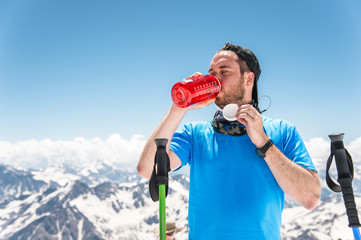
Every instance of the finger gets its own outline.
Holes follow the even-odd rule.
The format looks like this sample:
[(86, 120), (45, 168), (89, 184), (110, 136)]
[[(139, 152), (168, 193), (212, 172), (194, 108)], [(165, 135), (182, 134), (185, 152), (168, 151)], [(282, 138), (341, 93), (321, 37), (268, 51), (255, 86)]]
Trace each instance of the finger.
[(257, 119), (262, 116), (261, 115), (252, 105), (247, 104), (245, 105), (241, 105), (241, 107), (239, 109), (240, 112), (245, 112), (249, 113), (249, 115), (255, 119)]
[(255, 119), (253, 118), (248, 114), (246, 113), (240, 113), (239, 115), (238, 113), (237, 120), (243, 120), (247, 122), (247, 123), (252, 121)]
[(197, 78), (203, 76), (203, 74), (199, 72), (197, 72), (192, 75), (186, 78), (187, 79)]
[(201, 103), (194, 104), (188, 107), (189, 110), (194, 109), (198, 109), (208, 106), (216, 100), (213, 98), (214, 99), (210, 99), (204, 102), (199, 102)]
[(239, 123), (243, 124), (246, 128), (247, 130), (249, 126), (247, 125), (249, 125), (247, 121), (248, 120), (246, 120), (243, 118), (237, 116), (236, 118)]
[(248, 124), (245, 120), (241, 119), (237, 119), (237, 121), (244, 125), (247, 129), (248, 128)]
[(245, 105), (241, 105), (240, 108), (241, 109), (246, 109), (254, 113), (255, 114), (258, 112), (252, 105), (248, 104), (243, 104)]
[(240, 109), (237, 113), (238, 115), (241, 114), (245, 114), (252, 118), (253, 119), (257, 119), (257, 115), (251, 110), (248, 108), (242, 108), (244, 109)]

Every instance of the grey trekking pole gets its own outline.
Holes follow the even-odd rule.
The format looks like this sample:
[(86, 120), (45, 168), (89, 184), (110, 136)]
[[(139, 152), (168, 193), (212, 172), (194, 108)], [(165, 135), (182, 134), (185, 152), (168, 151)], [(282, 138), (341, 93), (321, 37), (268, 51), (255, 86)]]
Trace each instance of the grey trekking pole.
[[(344, 147), (343, 141), (344, 135), (343, 133), (335, 133), (329, 135), (331, 142), (331, 153), (327, 161), (326, 170), (326, 180), (327, 184), (332, 191), (337, 192), (342, 192), (347, 214), (349, 222), (349, 227), (352, 228), (354, 236), (356, 240), (361, 240), (359, 228), (361, 225), (359, 221), (358, 215), (353, 192), (352, 186), (352, 182), (354, 175), (354, 171), (352, 159), (349, 153)], [(329, 174), (329, 170), (333, 159), (333, 155), (335, 158), (336, 165), (338, 176), (337, 182), (338, 180), (339, 185), (332, 180)]]

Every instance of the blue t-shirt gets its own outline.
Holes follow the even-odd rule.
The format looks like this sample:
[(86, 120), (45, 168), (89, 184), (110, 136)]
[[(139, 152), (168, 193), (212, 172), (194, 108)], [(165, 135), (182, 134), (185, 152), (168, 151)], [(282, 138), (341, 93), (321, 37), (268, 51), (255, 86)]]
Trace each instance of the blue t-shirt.
[[(255, 152), (256, 147), (247, 135), (241, 136), (230, 136), (215, 132), (210, 122), (198, 122), (185, 125), (182, 130), (174, 134), (170, 148), (182, 160), (182, 166), (190, 164), (189, 208), (188, 219), (190, 240), (233, 239), (261, 240), (266, 239), (280, 239), (281, 217), (284, 204), (284, 193), (276, 181), (264, 159), (257, 156)], [(294, 125), (282, 120), (273, 120), (263, 116), (263, 124), (265, 132), (272, 140), (277, 147), (281, 151), (291, 160), (307, 169), (316, 170), (304, 144)]]

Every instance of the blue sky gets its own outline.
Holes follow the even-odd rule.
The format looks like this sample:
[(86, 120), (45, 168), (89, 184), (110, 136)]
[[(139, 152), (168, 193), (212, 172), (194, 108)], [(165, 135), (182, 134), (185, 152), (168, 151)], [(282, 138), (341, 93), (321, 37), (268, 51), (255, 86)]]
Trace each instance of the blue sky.
[[(0, 1), (0, 141), (14, 142), (35, 139), (69, 140), (79, 136), (88, 139), (96, 137), (105, 138), (115, 133), (126, 139), (137, 133), (148, 138), (171, 104), (170, 91), (173, 84), (197, 71), (207, 73), (212, 56), (227, 41), (249, 48), (256, 54), (261, 64), (262, 72), (259, 82), (259, 95), (268, 95), (272, 100), (272, 105), (265, 115), (274, 118), (282, 118), (294, 123), (305, 140), (317, 137), (327, 138), (328, 133), (345, 132), (346, 143), (361, 136), (360, 117), (361, 91), (361, 2), (356, 0), (284, 1), (70, 1), (21, 0), (15, 1)], [(183, 122), (212, 119), (216, 107), (212, 105), (204, 109), (189, 112)]]

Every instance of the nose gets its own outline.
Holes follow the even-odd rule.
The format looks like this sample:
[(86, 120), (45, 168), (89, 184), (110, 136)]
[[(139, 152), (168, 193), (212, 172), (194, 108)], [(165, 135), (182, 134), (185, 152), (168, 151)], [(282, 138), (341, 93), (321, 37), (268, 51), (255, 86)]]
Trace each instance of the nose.
[(216, 73), (215, 73), (211, 74), (211, 75), (217, 78), (221, 83), (222, 84), (223, 83), (223, 79), (222, 79), (220, 74)]

